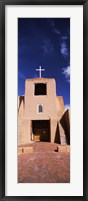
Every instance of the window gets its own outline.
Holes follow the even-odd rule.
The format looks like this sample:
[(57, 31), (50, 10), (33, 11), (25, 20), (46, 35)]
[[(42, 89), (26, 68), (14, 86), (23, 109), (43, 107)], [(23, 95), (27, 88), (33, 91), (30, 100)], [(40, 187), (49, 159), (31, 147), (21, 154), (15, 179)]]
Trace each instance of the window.
[(34, 96), (35, 95), (46, 95), (46, 84), (44, 83), (39, 83), (35, 84)]
[(37, 106), (37, 112), (38, 114), (43, 113), (43, 106), (44, 105), (40, 104), (38, 105)]

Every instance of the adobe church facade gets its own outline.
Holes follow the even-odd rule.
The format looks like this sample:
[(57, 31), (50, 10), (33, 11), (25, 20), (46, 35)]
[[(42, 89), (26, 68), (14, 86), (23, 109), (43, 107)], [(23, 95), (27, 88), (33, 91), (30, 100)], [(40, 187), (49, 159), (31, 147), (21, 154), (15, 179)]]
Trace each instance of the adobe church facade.
[(27, 144), (34, 140), (35, 140), (35, 136), (39, 136), (40, 141), (44, 141), (53, 143), (54, 142), (61, 144), (70, 144), (70, 139), (69, 132), (67, 135), (65, 131), (65, 126), (67, 129), (67, 124), (70, 125), (70, 123), (66, 123), (65, 118), (70, 122), (69, 118), (69, 114), (67, 118), (67, 114), (65, 115), (64, 105), (63, 98), (62, 96), (56, 96), (56, 84), (55, 79), (47, 78), (35, 78), (31, 79), (27, 79), (25, 82), (25, 95), (23, 96), (19, 96), (18, 99), (18, 145), (25, 144)]

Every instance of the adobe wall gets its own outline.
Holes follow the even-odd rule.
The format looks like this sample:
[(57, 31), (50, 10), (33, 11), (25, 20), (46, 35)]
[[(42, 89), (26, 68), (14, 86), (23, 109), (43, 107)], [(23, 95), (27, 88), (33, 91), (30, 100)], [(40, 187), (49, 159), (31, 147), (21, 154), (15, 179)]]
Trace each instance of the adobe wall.
[[(56, 97), (56, 84), (55, 79), (39, 78), (35, 79), (30, 79), (26, 80), (25, 85), (25, 96), (18, 97), (18, 144), (26, 144), (30, 142), (31, 140), (32, 129), (32, 125), (31, 124), (32, 120), (50, 120), (50, 124), (51, 140), (52, 143), (55, 142), (63, 144), (65, 144), (65, 137), (62, 125), (60, 124), (60, 120), (62, 117), (64, 113), (64, 106), (63, 97), (61, 96)], [(34, 83), (46, 83), (47, 85), (47, 95), (39, 96), (35, 96), (34, 93)], [(37, 106), (38, 104), (42, 104), (44, 105), (44, 109), (43, 114), (38, 114), (37, 111)]]
[(64, 109), (64, 101), (62, 96), (57, 96), (56, 104), (57, 108), (57, 112), (58, 120), (60, 120), (63, 115), (65, 110)]
[[(57, 97), (56, 94), (56, 84), (55, 79), (38, 78), (36, 79), (31, 79), (26, 80), (25, 85), (25, 117), (31, 120), (50, 120), (51, 139), (51, 142), (55, 142), (56, 137), (58, 140), (59, 137), (59, 133), (57, 138), (56, 136), (57, 130), (56, 132), (58, 122), (63, 114), (64, 112), (64, 108), (63, 97)], [(34, 95), (34, 83), (46, 83), (47, 85), (47, 95), (39, 96)], [(37, 111), (37, 105), (39, 104), (43, 104), (44, 108), (43, 114), (38, 114)], [(30, 136), (31, 134), (31, 128), (30, 130)]]
[[(32, 119), (36, 119), (34, 120), (41, 119), (48, 119), (53, 118), (54, 115), (56, 119), (57, 114), (56, 103), (55, 105), (56, 99), (56, 87), (55, 80), (53, 79), (46, 79), (41, 78), (39, 79), (35, 79), (35, 82), (34, 79), (30, 80), (26, 80), (25, 87), (25, 117)], [(39, 96), (34, 95), (34, 83), (42, 83), (40, 82), (47, 83), (47, 95)], [(44, 110), (43, 114), (38, 114), (37, 111), (37, 105), (39, 104), (43, 104), (44, 106)]]
[(24, 96), (19, 96), (18, 99), (18, 145), (24, 143), (23, 137), (24, 135), (23, 127), (24, 121)]
[(60, 122), (65, 132), (67, 144), (70, 144), (70, 109), (67, 109), (61, 119)]

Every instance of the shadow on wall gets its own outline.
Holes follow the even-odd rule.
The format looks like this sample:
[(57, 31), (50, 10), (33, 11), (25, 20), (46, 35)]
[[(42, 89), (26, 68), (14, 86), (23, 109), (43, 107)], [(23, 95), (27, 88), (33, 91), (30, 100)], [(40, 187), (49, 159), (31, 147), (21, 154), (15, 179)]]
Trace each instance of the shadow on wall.
[(20, 107), (23, 101), (23, 105), (24, 103), (24, 96), (20, 96), (19, 98), (19, 102), (18, 105), (19, 103), (18, 108), (18, 113), (20, 108)]
[(67, 145), (68, 143), (70, 146), (70, 110), (68, 110), (70, 109), (66, 110), (60, 121), (61, 124), (65, 132), (66, 138)]
[(54, 143), (56, 143), (61, 144), (60, 139), (60, 135), (59, 126), (57, 122), (56, 132), (55, 133), (55, 138)]

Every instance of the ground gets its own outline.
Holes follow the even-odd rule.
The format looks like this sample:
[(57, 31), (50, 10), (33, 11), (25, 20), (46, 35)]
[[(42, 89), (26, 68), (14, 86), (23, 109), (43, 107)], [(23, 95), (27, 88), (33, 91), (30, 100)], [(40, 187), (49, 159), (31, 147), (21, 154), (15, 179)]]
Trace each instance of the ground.
[[(58, 144), (54, 143), (42, 142), (35, 142), (28, 145), (23, 146), (26, 147), (31, 147), (34, 149), (29, 153), (23, 153), (18, 155), (18, 182), (21, 183), (69, 183), (70, 181), (70, 153), (68, 152), (56, 152)], [(21, 145), (20, 147), (22, 147)]]

